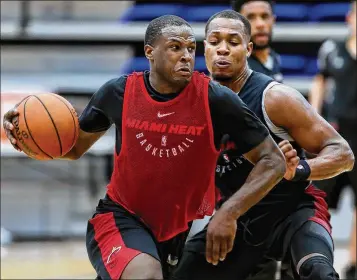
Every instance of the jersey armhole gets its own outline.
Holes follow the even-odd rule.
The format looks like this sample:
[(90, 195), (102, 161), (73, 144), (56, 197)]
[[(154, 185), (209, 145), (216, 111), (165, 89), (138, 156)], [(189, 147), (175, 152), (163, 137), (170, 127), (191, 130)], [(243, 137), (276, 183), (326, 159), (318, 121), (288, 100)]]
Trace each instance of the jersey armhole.
[(275, 125), (270, 119), (266, 111), (265, 104), (265, 98), (268, 91), (270, 89), (274, 86), (280, 84), (280, 83), (274, 81), (270, 83), (269, 83), (265, 89), (264, 89), (262, 97), (262, 110), (264, 118), (265, 121), (271, 133), (272, 133), (278, 137), (285, 140), (290, 140), (288, 141), (293, 142), (294, 140), (288, 133), (285, 129), (282, 128)]

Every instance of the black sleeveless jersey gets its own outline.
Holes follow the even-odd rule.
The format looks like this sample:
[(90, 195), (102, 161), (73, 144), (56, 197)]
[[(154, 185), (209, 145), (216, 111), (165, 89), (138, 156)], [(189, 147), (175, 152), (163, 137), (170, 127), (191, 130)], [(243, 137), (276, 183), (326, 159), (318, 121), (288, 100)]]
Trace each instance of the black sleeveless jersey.
[[(218, 160), (216, 168), (216, 186), (220, 189), (223, 199), (230, 197), (234, 193), (242, 186), (253, 168), (253, 165), (240, 154), (236, 152), (234, 143), (229, 140), (229, 135), (225, 135), (222, 141), (222, 151)], [(309, 184), (309, 182), (292, 182), (284, 179), (279, 183), (260, 202), (249, 210), (245, 215), (252, 219), (256, 219), (261, 216), (265, 216), (270, 215), (273, 220), (279, 219), (285, 214), (289, 215), (289, 211), (294, 211), (301, 201), (304, 194), (305, 189)], [(261, 73), (253, 71), (245, 84), (239, 93), (239, 96), (256, 115), (269, 129), (271, 135), (277, 143), (287, 138), (297, 151), (300, 158), (303, 158), (303, 153), (301, 148), (295, 143), (282, 128), (275, 127), (267, 123), (262, 105), (264, 93), (269, 87), (277, 83), (271, 78)]]

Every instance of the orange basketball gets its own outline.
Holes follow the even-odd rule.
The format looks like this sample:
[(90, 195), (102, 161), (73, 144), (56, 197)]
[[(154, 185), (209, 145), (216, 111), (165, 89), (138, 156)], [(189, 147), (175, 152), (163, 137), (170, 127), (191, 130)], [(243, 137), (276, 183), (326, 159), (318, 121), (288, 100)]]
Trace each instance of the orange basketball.
[(22, 100), (18, 107), (19, 115), (13, 122), (15, 128), (14, 133), (17, 140), (17, 144), (29, 157), (39, 160), (48, 160), (60, 157), (66, 154), (74, 146), (79, 134), (79, 127), (78, 118), (75, 110), (71, 104), (65, 99), (57, 94), (48, 93), (46, 94), (31, 95)]

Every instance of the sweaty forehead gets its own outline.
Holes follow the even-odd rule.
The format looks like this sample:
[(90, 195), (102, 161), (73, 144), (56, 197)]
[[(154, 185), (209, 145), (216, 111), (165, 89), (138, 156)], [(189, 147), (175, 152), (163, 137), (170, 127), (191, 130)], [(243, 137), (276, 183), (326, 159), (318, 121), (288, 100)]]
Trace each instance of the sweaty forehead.
[(212, 33), (222, 33), (237, 34), (243, 37), (245, 33), (244, 31), (244, 27), (243, 23), (239, 20), (235, 19), (219, 18), (214, 18), (209, 25), (207, 30), (207, 34), (208, 36)]
[(189, 27), (185, 25), (181, 25), (183, 26), (170, 26), (163, 28), (161, 32), (162, 36), (165, 41), (170, 40), (178, 40), (183, 41), (188, 43), (195, 42), (195, 38), (193, 32), (193, 30)]

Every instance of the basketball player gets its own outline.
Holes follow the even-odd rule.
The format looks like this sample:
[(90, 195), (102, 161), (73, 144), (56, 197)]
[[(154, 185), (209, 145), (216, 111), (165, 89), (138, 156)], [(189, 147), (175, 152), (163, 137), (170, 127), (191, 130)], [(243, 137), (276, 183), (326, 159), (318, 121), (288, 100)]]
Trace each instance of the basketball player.
[[(273, 11), (273, 2), (268, 0), (232, 0), (232, 6), (233, 10), (237, 11), (248, 19), (251, 25), (251, 41), (253, 44), (253, 49), (251, 54), (248, 58), (248, 64), (250, 69), (264, 74), (272, 78), (278, 82), (283, 82), (283, 76), (281, 72), (280, 65), (281, 64), (280, 57), (271, 47), (273, 28), (276, 17)], [(267, 259), (268, 260), (264, 260), (265, 265), (261, 272), (259, 277), (268, 280), (275, 280), (275, 278), (278, 266), (276, 261)], [(284, 268), (281, 274), (285, 274), (285, 268), (286, 264), (282, 264)]]
[(289, 256), (293, 268), (290, 276), (296, 279), (326, 280), (339, 278), (333, 267), (333, 244), (327, 208), (323, 192), (310, 185), (310, 180), (319, 180), (332, 177), (352, 169), (354, 164), (354, 156), (348, 144), (329, 124), (312, 109), (302, 95), (290, 87), (281, 84), (266, 75), (250, 70), (246, 60), (251, 54), (253, 45), (250, 41), (250, 25), (247, 19), (235, 11), (227, 10), (213, 15), (206, 24), (205, 56), (207, 67), (213, 79), (230, 88), (237, 93), (269, 129), (274, 139), (279, 142), (283, 139), (289, 140), (300, 155), (302, 148), (317, 155), (313, 160), (301, 160), (296, 168), (287, 168), (292, 175), (292, 179), (282, 181), (269, 192), (262, 200), (243, 215), (236, 215), (238, 227), (233, 250), (225, 257), (225, 247), (217, 246), (216, 238), (213, 234), (218, 225), (225, 229), (220, 216), (226, 213), (227, 202), (232, 201), (239, 191), (239, 187), (249, 176), (252, 166), (243, 155), (236, 151), (230, 139), (225, 140), (227, 149), (221, 154), (216, 169), (216, 183), (226, 201), (214, 215), (206, 228), (194, 236), (187, 242), (182, 258), (174, 275), (174, 279), (245, 279), (251, 275), (258, 279), (261, 262), (266, 258), (278, 260)]
[[(227, 201), (226, 207), (220, 210), (221, 216), (214, 219), (219, 223), (212, 236), (220, 237), (214, 245), (230, 250), (236, 233), (236, 220), (231, 217), (242, 214), (257, 202), (282, 179), (287, 169), (283, 154), (275, 143), (262, 123), (231, 90), (212, 81), (208, 77), (193, 71), (196, 43), (191, 25), (179, 17), (169, 15), (157, 18), (150, 22), (145, 33), (145, 54), (150, 63), (150, 71), (132, 74), (108, 81), (94, 95), (80, 117), (80, 135), (74, 147), (64, 158), (69, 159), (79, 159), (114, 123), (116, 127), (116, 144), (114, 169), (105, 199), (100, 200), (93, 218), (89, 220), (86, 241), (89, 258), (98, 275), (98, 279), (162, 279), (169, 269), (168, 262), (175, 261), (183, 245), (190, 222), (205, 215), (211, 215), (215, 206), (215, 193), (214, 174), (222, 137), (228, 133), (239, 152), (255, 165), (247, 181), (232, 199)], [(11, 122), (18, 113), (15, 108), (4, 115), (4, 126), (8, 137), (17, 150)]]
[[(326, 40), (319, 50), (318, 59), (318, 64), (320, 72), (314, 79), (309, 98), (312, 106), (320, 113), (322, 112), (322, 105), (327, 88), (328, 80), (332, 79), (334, 83), (334, 98), (331, 105), (327, 109), (328, 114), (327, 118), (334, 122), (338, 130), (341, 134), (349, 143), (355, 154), (357, 153), (357, 83), (356, 79), (357, 75), (356, 62), (356, 1), (352, 1), (347, 17), (347, 22), (350, 32), (348, 38), (342, 42), (336, 42), (332, 40)], [(356, 214), (357, 192), (357, 167), (351, 172), (342, 174), (336, 178), (324, 181), (315, 182), (316, 185), (324, 190), (328, 193), (329, 208), (336, 209), (340, 196), (341, 192), (346, 185), (351, 185), (354, 193), (354, 215), (350, 245), (350, 263), (346, 270), (346, 277), (349, 279), (356, 279)]]
[(253, 50), (251, 55), (248, 59), (249, 68), (273, 78), (276, 82), (283, 82), (283, 77), (280, 67), (281, 64), (280, 57), (271, 47), (273, 28), (276, 16), (274, 15), (273, 8), (273, 1), (267, 0), (232, 0), (232, 9), (240, 13), (248, 19), (251, 25), (251, 41), (253, 44)]

